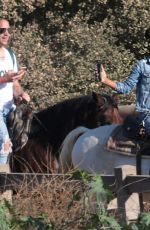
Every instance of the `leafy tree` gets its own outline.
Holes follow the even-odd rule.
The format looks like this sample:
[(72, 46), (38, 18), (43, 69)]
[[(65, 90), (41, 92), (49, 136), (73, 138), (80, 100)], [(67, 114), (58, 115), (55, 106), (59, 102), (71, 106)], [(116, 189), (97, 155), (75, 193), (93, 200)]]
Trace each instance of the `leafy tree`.
[[(11, 45), (18, 57), (19, 65), (26, 65), (28, 68), (27, 76), (21, 81), (25, 88), (30, 93), (32, 100), (31, 104), (33, 108), (38, 109), (48, 106), (61, 100), (81, 94), (86, 94), (92, 91), (106, 92), (111, 93), (111, 90), (99, 83), (95, 82), (95, 69), (96, 59), (103, 62), (110, 77), (115, 80), (124, 80), (127, 76), (135, 60), (148, 54), (149, 50), (149, 45), (144, 36), (145, 30), (149, 25), (149, 11), (150, 3), (148, 0), (142, 1), (137, 0), (133, 1), (117, 0), (96, 0), (92, 1), (65, 0), (53, 1), (40, 0), (36, 1), (32, 0), (13, 1), (9, 0), (4, 0), (0, 2), (0, 15), (9, 19), (13, 27), (13, 33)], [(120, 103), (134, 102), (134, 92), (128, 96), (120, 96)]]

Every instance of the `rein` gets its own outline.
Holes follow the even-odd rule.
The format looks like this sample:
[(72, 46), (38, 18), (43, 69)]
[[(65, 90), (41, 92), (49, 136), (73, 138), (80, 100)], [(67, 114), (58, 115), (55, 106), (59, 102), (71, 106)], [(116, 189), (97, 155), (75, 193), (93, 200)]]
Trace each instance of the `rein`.
[[(18, 132), (17, 136), (15, 137), (18, 139), (20, 137), (24, 130), (25, 128), (25, 131), (29, 133), (31, 128), (31, 121), (33, 120), (33, 116), (35, 118), (38, 123), (43, 129), (47, 134), (48, 132), (48, 131), (44, 124), (43, 124), (34, 112), (30, 112), (32, 113), (32, 118), (30, 114), (28, 118), (30, 118), (26, 120), (27, 124), (26, 122), (26, 129), (24, 125), (24, 120), (22, 117), (20, 121), (19, 119), (19, 125), (21, 121), (22, 126), (21, 124), (20, 127), (17, 128)], [(15, 122), (18, 122), (18, 116), (21, 116), (16, 112), (14, 113), (14, 117), (13, 119), (14, 121), (12, 126), (10, 130), (10, 135), (13, 136), (16, 128), (17, 123)], [(32, 111), (33, 111), (32, 107), (27, 104), (25, 104), (25, 105), (27, 109), (27, 110)], [(18, 130), (19, 129), (21, 130)]]
[[(47, 134), (48, 132), (48, 131), (44, 124), (43, 124), (37, 116), (36, 113), (33, 112), (33, 114), (32, 112), (33, 116), (40, 125), (45, 131)], [(27, 107), (32, 111), (33, 111), (33, 109), (30, 105), (26, 104)]]
[(48, 131), (44, 124), (43, 124), (37, 116), (33, 113), (33, 116), (36, 120), (41, 126), (45, 131), (47, 134), (48, 132)]

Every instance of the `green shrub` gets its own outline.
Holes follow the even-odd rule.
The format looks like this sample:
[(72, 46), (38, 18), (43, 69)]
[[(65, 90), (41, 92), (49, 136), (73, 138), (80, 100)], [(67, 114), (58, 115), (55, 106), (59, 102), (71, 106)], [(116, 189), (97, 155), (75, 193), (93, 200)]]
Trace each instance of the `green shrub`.
[[(123, 1), (101, 0), (73, 1), (67, 0), (51, 1), (41, 0), (36, 2), (32, 0), (28, 1), (7, 1), (3, 0), (0, 4), (1, 11), (0, 16), (4, 16), (9, 19), (13, 27), (13, 33), (11, 45), (16, 53), (19, 61), (20, 65), (25, 65), (29, 68), (27, 74), (22, 81), (24, 88), (30, 93), (32, 100), (31, 104), (33, 108), (38, 109), (48, 106), (66, 98), (73, 97), (80, 94), (87, 94), (92, 91), (106, 92), (111, 93), (111, 89), (95, 82), (95, 66), (96, 60), (100, 60), (105, 63), (106, 69), (111, 79), (118, 80), (124, 80), (130, 71), (131, 67), (136, 59), (141, 58), (149, 52), (148, 42), (144, 38), (145, 29), (149, 26), (149, 11), (150, 3), (148, 0), (144, 1)], [(120, 96), (120, 103), (132, 103), (135, 99), (134, 92), (127, 96)]]

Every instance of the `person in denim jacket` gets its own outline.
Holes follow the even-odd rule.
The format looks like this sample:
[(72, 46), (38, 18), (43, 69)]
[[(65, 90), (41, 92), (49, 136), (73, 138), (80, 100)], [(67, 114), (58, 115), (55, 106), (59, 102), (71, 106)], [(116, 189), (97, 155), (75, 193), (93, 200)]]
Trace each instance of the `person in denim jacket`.
[[(130, 73), (127, 79), (123, 82), (114, 81), (109, 79), (108, 78), (103, 65), (101, 65), (100, 70), (100, 74), (101, 82), (106, 85), (110, 87), (120, 94), (124, 94), (128, 93), (134, 89), (135, 87), (136, 89), (136, 111), (139, 112), (138, 115), (139, 121), (143, 123), (145, 127), (146, 132), (150, 137), (150, 55), (149, 57), (139, 60), (134, 64)], [(145, 37), (150, 40), (150, 28), (148, 29), (147, 29), (145, 33)]]

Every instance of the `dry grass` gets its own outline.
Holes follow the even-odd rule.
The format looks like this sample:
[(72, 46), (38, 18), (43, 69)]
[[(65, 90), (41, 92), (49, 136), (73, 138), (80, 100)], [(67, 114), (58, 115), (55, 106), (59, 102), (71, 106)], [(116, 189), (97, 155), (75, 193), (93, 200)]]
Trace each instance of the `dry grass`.
[(44, 179), (39, 183), (37, 182), (35, 186), (31, 186), (24, 181), (17, 192), (13, 197), (13, 204), (16, 208), (17, 212), (24, 216), (28, 216), (37, 217), (41, 214), (45, 216), (45, 220), (48, 224), (49, 222), (54, 223), (55, 229), (61, 229), (70, 230), (72, 229), (77, 230), (82, 228), (79, 228), (85, 224), (86, 214), (87, 208), (85, 208), (85, 192), (81, 183), (81, 182), (72, 180), (68, 177), (60, 176), (52, 176), (50, 180)]
[[(33, 178), (27, 181), (26, 178), (22, 180), (20, 185), (17, 187), (18, 181), (16, 185), (17, 189), (16, 192), (13, 196), (13, 205), (19, 215), (24, 216), (31, 216), (36, 218), (43, 215), (45, 223), (50, 223), (54, 225), (54, 229), (61, 230), (75, 230), (88, 229), (85, 227), (90, 226), (92, 220), (91, 217), (91, 213), (94, 213), (95, 209), (95, 197), (89, 197), (89, 187), (85, 187), (82, 182), (77, 180), (73, 180), (70, 175), (50, 175), (49, 177), (43, 176), (40, 182), (36, 173)], [(149, 202), (146, 202), (149, 198), (144, 202), (144, 211), (149, 212), (150, 208)], [(111, 212), (111, 216), (117, 220), (117, 215), (116, 210)]]

